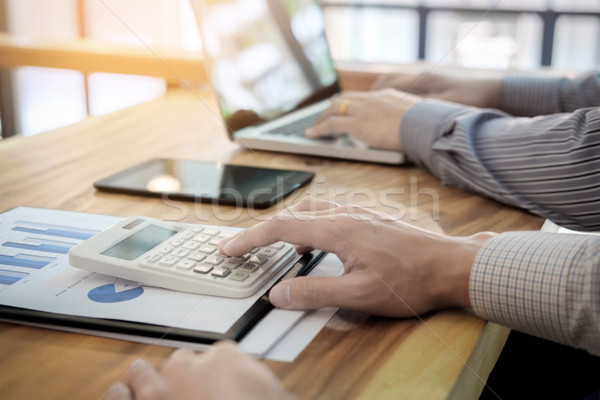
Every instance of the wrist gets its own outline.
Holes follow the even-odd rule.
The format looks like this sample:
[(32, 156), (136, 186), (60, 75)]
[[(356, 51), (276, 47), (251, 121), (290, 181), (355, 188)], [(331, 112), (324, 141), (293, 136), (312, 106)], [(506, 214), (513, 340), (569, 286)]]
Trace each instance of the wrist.
[(440, 309), (445, 308), (470, 308), (469, 285), (470, 274), (476, 257), (480, 250), (486, 242), (497, 234), (489, 232), (483, 232), (467, 237), (451, 237), (445, 246), (441, 247), (439, 251), (439, 256), (433, 265), (435, 270), (434, 275), (434, 297)]
[(492, 78), (490, 79), (486, 79), (481, 82), (482, 89), (481, 92), (484, 93), (484, 98), (482, 106), (484, 108), (500, 109), (501, 103), (502, 79), (497, 79)]

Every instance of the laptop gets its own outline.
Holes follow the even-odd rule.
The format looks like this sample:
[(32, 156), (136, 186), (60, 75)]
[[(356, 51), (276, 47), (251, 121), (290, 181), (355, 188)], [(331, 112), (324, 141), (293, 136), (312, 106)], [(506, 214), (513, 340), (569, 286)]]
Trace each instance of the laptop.
[(321, 8), (315, 0), (191, 0), (203, 43), (207, 73), (219, 104), (221, 115), (231, 139), (248, 148), (389, 164), (402, 164), (405, 160), (404, 155), (397, 151), (374, 149), (343, 134), (321, 139), (310, 139), (304, 136), (305, 129), (313, 125), (320, 113), (328, 107), (331, 97), (340, 92), (338, 78), (325, 35), (324, 18)]

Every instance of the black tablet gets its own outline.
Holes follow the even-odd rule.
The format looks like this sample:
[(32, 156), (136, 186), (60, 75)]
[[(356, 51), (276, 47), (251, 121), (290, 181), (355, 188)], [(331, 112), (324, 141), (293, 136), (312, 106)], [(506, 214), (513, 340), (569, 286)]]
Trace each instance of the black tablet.
[(188, 200), (255, 208), (268, 208), (295, 190), (313, 179), (314, 173), (306, 171), (264, 168), (187, 160), (163, 159), (153, 159), (93, 183), (98, 190), (167, 198), (175, 200)]

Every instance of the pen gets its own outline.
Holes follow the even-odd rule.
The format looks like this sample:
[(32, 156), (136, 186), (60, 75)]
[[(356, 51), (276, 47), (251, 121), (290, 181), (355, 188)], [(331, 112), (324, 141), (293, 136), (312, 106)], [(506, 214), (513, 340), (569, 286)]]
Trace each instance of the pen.
[(299, 276), (305, 276), (309, 274), (312, 270), (322, 259), (327, 253), (319, 250), (315, 250), (301, 256), (296, 262), (281, 278), (277, 280), (273, 286), (277, 284), (281, 281), (287, 279)]
[(231, 328), (229, 332), (233, 334), (233, 340), (240, 341), (252, 327), (256, 325), (261, 319), (271, 311), (274, 307), (269, 300), (269, 293), (271, 288), (283, 280), (299, 276), (306, 276), (322, 260), (327, 253), (319, 250), (315, 250), (301, 256), (287, 272), (281, 277), (259, 298), (255, 302), (240, 318)]

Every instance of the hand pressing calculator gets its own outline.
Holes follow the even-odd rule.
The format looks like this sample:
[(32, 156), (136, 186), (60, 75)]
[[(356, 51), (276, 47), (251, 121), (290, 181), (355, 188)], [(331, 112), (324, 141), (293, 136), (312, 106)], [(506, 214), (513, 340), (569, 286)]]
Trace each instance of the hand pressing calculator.
[(251, 296), (268, 280), (295, 257), (295, 249), (287, 243), (279, 242), (263, 248), (257, 248), (241, 257), (228, 257), (218, 252), (217, 245), (223, 239), (236, 233), (230, 228), (167, 222), (150, 218), (137, 216), (130, 217), (74, 247), (69, 252), (69, 261), (72, 266), (86, 270), (110, 275), (144, 284), (185, 292), (235, 298), (241, 298)]

